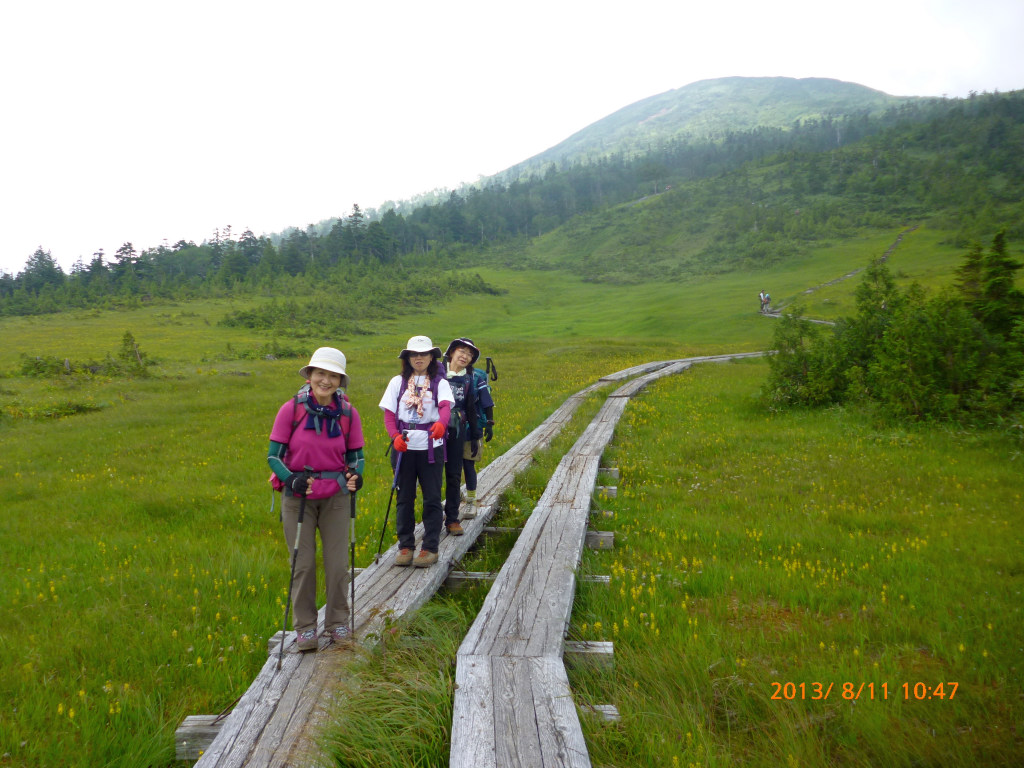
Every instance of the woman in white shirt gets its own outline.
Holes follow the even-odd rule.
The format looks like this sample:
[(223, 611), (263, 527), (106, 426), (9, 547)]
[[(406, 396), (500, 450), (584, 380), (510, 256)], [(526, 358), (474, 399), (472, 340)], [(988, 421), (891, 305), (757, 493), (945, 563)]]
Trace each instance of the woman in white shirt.
[[(441, 491), (445, 460), (445, 437), (454, 399), (451, 389), (438, 362), (442, 352), (425, 336), (413, 336), (398, 357), (402, 360), (402, 373), (391, 380), (379, 405), (384, 413), (385, 426), (392, 441), (391, 461), (397, 477), (396, 525), (400, 549), (394, 565), (428, 567), (437, 562), (440, 537), (444, 516)], [(417, 481), (422, 491), (424, 534), (419, 554), (413, 557), (415, 545), (415, 498)]]

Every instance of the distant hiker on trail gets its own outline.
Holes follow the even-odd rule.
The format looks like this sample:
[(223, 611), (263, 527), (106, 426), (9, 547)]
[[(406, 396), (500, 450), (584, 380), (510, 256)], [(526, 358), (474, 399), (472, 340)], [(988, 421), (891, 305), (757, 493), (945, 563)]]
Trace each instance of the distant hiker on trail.
[[(379, 404), (384, 413), (385, 426), (392, 441), (391, 462), (397, 478), (396, 525), (400, 549), (394, 565), (428, 567), (437, 562), (444, 511), (441, 498), (441, 490), (446, 446), (445, 437), (455, 399), (439, 362), (441, 351), (425, 336), (413, 336), (399, 356), (402, 361), (402, 373), (391, 380)], [(415, 538), (415, 500), (417, 481), (422, 491), (424, 534), (420, 551), (414, 558)]]
[(765, 294), (762, 290), (759, 294), (759, 311), (764, 313), (765, 303)]
[(320, 530), (326, 586), (325, 634), (329, 634), (333, 642), (341, 643), (349, 640), (348, 570), (349, 494), (361, 489), (364, 466), (364, 442), (359, 415), (342, 390), (348, 386), (345, 355), (337, 349), (325, 347), (316, 350), (307, 365), (298, 372), (308, 380), (296, 395), (279, 408), (270, 436), (268, 462), (274, 474), (272, 480), (275, 490), (283, 490), (282, 521), (289, 552), (293, 551), (299, 518), (300, 503), (304, 500), (304, 516), (294, 570), (293, 625), (298, 650), (314, 650), (318, 648), (316, 593), (316, 530)]
[(763, 311), (769, 312), (771, 308), (771, 299), (769, 294), (765, 291), (763, 301)]
[(479, 350), (469, 338), (458, 338), (450, 343), (444, 357), (448, 363), (446, 375), (455, 400), (447, 434), (448, 445), (445, 475), (445, 524), (449, 534), (461, 536), (464, 532), (459, 522), (459, 512), (462, 476), (465, 471), (468, 504), (463, 517), (467, 519), (476, 517), (476, 491), (477, 483), (476, 462), (482, 459), (482, 437), (488, 442), (493, 438), (493, 403), (486, 373), (473, 367), (480, 355)]

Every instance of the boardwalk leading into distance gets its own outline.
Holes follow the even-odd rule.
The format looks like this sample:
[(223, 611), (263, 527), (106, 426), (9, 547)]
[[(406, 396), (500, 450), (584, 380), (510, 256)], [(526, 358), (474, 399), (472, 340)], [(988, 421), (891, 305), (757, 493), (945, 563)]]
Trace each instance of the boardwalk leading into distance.
[(559, 463), (458, 651), (450, 765), (454, 768), (484, 768), (570, 766), (581, 768), (591, 766), (562, 658), (575, 592), (575, 571), (581, 559), (601, 457), (630, 398), (655, 379), (684, 371), (696, 362), (720, 361), (762, 354), (750, 353), (686, 359), (638, 366), (621, 376), (607, 377), (601, 381), (625, 379), (630, 373), (645, 373), (612, 393), (586, 430)]

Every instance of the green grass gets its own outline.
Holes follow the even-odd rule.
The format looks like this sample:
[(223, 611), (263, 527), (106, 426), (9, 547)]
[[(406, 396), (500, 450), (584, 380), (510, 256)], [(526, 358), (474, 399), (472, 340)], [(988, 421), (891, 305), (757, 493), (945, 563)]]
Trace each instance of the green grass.
[[(754, 400), (766, 366), (759, 361), (700, 367), (659, 383), (629, 405), (605, 460), (621, 468), (620, 496), (606, 503), (617, 515), (601, 527), (617, 530), (615, 553), (587, 552), (585, 568), (613, 574), (611, 589), (583, 583), (577, 595), (573, 636), (616, 641), (615, 673), (576, 672), (570, 677), (580, 702), (617, 705), (623, 718), (620, 728), (587, 721), (588, 745), (595, 765), (1009, 765), (1017, 763), (1024, 708), (1021, 699), (1022, 591), (1020, 458), (993, 434), (957, 433), (937, 428), (882, 428), (850, 409), (768, 415)], [(945, 698), (916, 699), (918, 682), (934, 688), (941, 681)], [(773, 698), (776, 683), (795, 683), (795, 699)], [(815, 682), (834, 685), (828, 699), (813, 700)], [(855, 705), (850, 699), (863, 683), (874, 684), (874, 701), (867, 685)]]
[(332, 693), (338, 704), (331, 709), (327, 725), (319, 739), (322, 749), (341, 765), (405, 768), (409, 766), (435, 766), (448, 764), (455, 678), (455, 654), (479, 607), (478, 601), (463, 596), (436, 598), (417, 612), (385, 627), (382, 642), (360, 652), (356, 661), (348, 666), (344, 678), (336, 683)]
[[(944, 243), (950, 233), (923, 225), (914, 231), (905, 235), (903, 240), (886, 262), (903, 288), (915, 281), (934, 291), (953, 284), (955, 276), (954, 271), (962, 262), (967, 249)], [(787, 296), (787, 304), (804, 306), (806, 315), (816, 318), (833, 319), (842, 316), (856, 315), (855, 292), (862, 276), (856, 275), (837, 284), (825, 287), (805, 296), (797, 295)], [(853, 268), (863, 268), (867, 262), (855, 263)], [(832, 279), (839, 277), (844, 273), (838, 272)]]

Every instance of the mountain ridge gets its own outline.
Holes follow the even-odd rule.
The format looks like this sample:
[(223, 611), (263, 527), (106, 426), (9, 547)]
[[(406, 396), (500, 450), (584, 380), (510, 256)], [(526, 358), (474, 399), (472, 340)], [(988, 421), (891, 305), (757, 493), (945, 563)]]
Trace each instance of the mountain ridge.
[(770, 128), (789, 127), (793, 122), (854, 114), (872, 114), (893, 106), (926, 98), (914, 96), (895, 96), (860, 84), (828, 78), (752, 77), (732, 76), (697, 81), (632, 103), (588, 125), (557, 144), (490, 177), (509, 180), (553, 162), (589, 161), (619, 151), (629, 155), (646, 151), (645, 145), (672, 138), (711, 139), (730, 133), (763, 127)]

